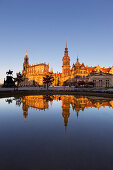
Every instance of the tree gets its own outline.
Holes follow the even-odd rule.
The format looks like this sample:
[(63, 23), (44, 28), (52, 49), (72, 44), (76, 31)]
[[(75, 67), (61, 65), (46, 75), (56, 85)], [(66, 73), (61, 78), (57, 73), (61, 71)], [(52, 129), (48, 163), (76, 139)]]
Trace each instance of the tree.
[(94, 87), (94, 82), (90, 81), (91, 82), (87, 82), (86, 85), (88, 87)]
[(54, 77), (51, 75), (45, 75), (47, 76), (43, 77), (43, 82), (47, 87), (47, 91), (48, 89), (48, 88), (52, 83), (54, 81)]
[(75, 76), (76, 83), (79, 81), (77, 80), (81, 77), (78, 75)]
[(86, 83), (82, 80), (83, 81), (79, 81), (78, 84), (78, 85), (83, 87), (83, 85), (84, 87)]
[(80, 78), (79, 74), (78, 76), (77, 74), (74, 78), (75, 82), (74, 80), (74, 86), (77, 87), (78, 87), (78, 81)]
[(60, 85), (59, 76), (58, 79), (57, 86), (59, 86)]

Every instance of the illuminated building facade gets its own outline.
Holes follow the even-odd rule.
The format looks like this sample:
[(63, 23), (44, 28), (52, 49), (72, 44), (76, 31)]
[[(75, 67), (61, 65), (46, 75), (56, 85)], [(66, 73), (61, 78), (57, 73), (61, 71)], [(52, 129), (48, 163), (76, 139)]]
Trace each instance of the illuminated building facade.
[(26, 50), (26, 54), (24, 58), (23, 69), (22, 74), (23, 72), (24, 80), (23, 85), (27, 86), (28, 85), (43, 85), (43, 78), (45, 75), (49, 73), (49, 63), (48, 65), (44, 63), (42, 63), (34, 65), (29, 65), (29, 58), (27, 54), (27, 52)]
[(67, 84), (71, 84), (70, 83), (74, 85), (75, 82), (82, 81), (89, 82), (93, 82), (95, 87), (100, 87), (98, 88), (107, 87), (113, 87), (113, 67), (105, 68), (106, 67), (101, 68), (99, 65), (93, 67), (85, 66), (83, 62), (82, 65), (79, 61), (79, 59), (77, 56), (77, 61), (74, 63), (73, 64), (71, 69), (70, 62), (70, 58), (68, 55), (68, 51), (67, 44), (66, 42), (66, 47), (64, 53), (64, 55), (62, 61), (62, 73), (56, 72), (58, 73), (54, 73), (52, 67), (50, 71), (49, 70), (49, 64), (42, 63), (34, 65), (29, 65), (29, 58), (27, 54), (27, 51), (25, 57), (24, 56), (23, 70), (22, 72), (24, 77), (24, 80), (21, 85), (24, 86), (34, 86), (43, 85), (43, 77), (48, 74), (51, 74), (54, 78), (53, 86), (60, 86), (64, 85), (67, 80)]

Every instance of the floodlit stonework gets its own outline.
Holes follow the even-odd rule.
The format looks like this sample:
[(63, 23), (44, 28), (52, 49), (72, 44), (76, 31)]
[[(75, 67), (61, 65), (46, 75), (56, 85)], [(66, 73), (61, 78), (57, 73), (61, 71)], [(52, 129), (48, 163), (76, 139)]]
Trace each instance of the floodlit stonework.
[(24, 84), (25, 86), (30, 85), (36, 85), (34, 86), (39, 85), (43, 85), (43, 77), (47, 74), (49, 73), (49, 63), (48, 65), (44, 63), (42, 63), (35, 65), (29, 65), (29, 59), (26, 51), (26, 54), (24, 58), (23, 69), (22, 74), (23, 72), (24, 80)]
[(64, 53), (64, 55), (62, 61), (62, 73), (56, 72), (58, 73), (54, 73), (52, 67), (50, 71), (49, 70), (49, 64), (42, 63), (34, 65), (29, 65), (29, 58), (26, 51), (26, 54), (24, 58), (23, 68), (22, 72), (24, 77), (24, 81), (20, 84), (23, 86), (36, 86), (43, 85), (43, 77), (48, 74), (50, 75), (50, 74), (54, 77), (54, 81), (52, 85), (55, 86), (70, 85), (74, 85), (79, 82), (91, 83), (92, 82), (96, 88), (97, 87), (101, 88), (104, 87), (113, 87), (113, 67), (105, 68), (106, 67), (101, 68), (99, 65), (93, 67), (85, 66), (83, 62), (82, 65), (79, 61), (79, 59), (77, 56), (77, 61), (74, 63), (73, 64), (71, 68), (70, 63), (70, 58), (68, 55), (68, 51), (67, 44), (66, 42), (66, 47)]

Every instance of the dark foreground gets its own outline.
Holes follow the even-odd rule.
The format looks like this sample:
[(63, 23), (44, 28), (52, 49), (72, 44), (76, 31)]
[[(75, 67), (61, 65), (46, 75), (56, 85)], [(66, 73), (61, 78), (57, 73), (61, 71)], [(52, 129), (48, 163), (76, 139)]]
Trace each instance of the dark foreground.
[(21, 97), (27, 95), (75, 95), (82, 96), (80, 95), (85, 96), (91, 96), (104, 97), (113, 98), (113, 92), (111, 92), (103, 91), (105, 92), (101, 91), (84, 91), (86, 90), (82, 91), (78, 91), (80, 90), (76, 91), (67, 91), (69, 90), (65, 91), (61, 91), (53, 90), (55, 91), (50, 90), (40, 91), (42, 90), (38, 91), (40, 90), (36, 91), (38, 90), (34, 91), (36, 90), (31, 91), (33, 90), (28, 90), (24, 91), (20, 90), (21, 91), (15, 90), (17, 91), (0, 91), (0, 98), (9, 97), (15, 97), (19, 96)]

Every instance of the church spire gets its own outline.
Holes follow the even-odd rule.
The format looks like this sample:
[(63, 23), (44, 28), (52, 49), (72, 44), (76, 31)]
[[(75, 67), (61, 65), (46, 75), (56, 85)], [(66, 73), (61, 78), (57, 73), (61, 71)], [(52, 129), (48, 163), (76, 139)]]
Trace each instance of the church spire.
[(53, 73), (53, 68), (51, 67), (50, 73)]
[(26, 51), (26, 56), (27, 54), (27, 49)]
[(27, 54), (27, 49), (26, 52), (24, 59), (24, 68), (27, 66), (29, 66), (29, 58)]
[(67, 40), (66, 42), (66, 47), (64, 53), (64, 55), (68, 57), (68, 51), (67, 44)]
[(67, 131), (67, 126), (65, 126), (65, 136)]
[(29, 57), (28, 59), (27, 49), (26, 52), (24, 59), (26, 61), (28, 61)]
[(79, 59), (77, 55), (77, 60), (75, 64), (76, 67), (80, 67), (82, 65), (79, 63)]

